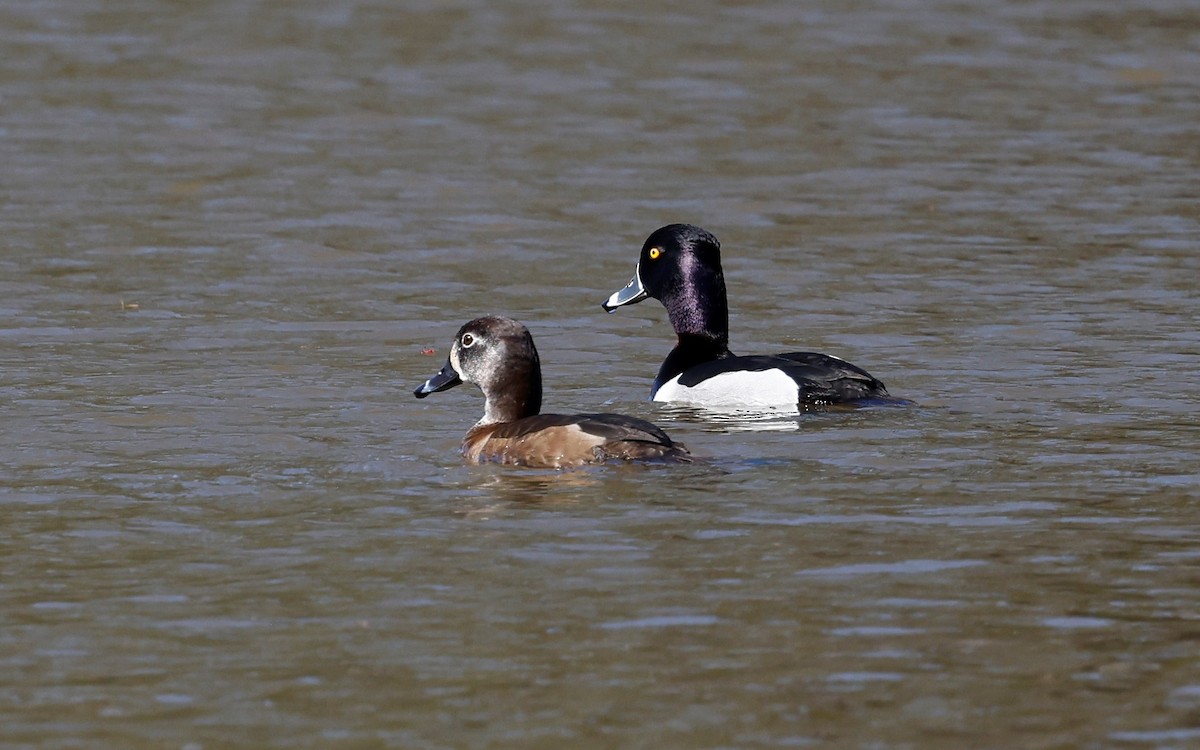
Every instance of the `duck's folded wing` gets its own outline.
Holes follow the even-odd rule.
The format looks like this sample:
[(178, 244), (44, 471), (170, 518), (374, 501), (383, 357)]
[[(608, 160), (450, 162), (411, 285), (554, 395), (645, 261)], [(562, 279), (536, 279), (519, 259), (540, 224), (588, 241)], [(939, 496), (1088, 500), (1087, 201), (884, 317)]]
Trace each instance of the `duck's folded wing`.
[(686, 446), (671, 439), (661, 428), (650, 422), (626, 415), (604, 413), (600, 414), (579, 415), (579, 429), (586, 434), (593, 436), (602, 441), (593, 449), (599, 460), (617, 459), (622, 460), (688, 462), (693, 460)]
[(645, 420), (621, 414), (602, 413), (576, 415), (580, 428), (589, 433), (611, 441), (641, 441), (672, 445), (672, 439), (658, 426)]
[(691, 387), (718, 375), (734, 372), (756, 372), (778, 370), (796, 382), (800, 392), (800, 401), (811, 404), (847, 402), (866, 398), (887, 397), (887, 390), (883, 383), (855, 365), (830, 355), (812, 352), (791, 352), (773, 355), (734, 356), (708, 362), (692, 367), (679, 377), (679, 385)]
[(799, 382), (803, 381), (802, 388), (805, 398), (811, 403), (852, 401), (866, 398), (887, 397), (888, 393), (885, 385), (862, 368), (830, 355), (812, 352), (790, 352), (774, 356), (790, 363), (782, 369)]
[(558, 467), (603, 461), (612, 458), (635, 460), (668, 458), (686, 460), (688, 453), (685, 447), (672, 441), (666, 433), (652, 423), (629, 416), (614, 414), (591, 414), (571, 415), (541, 414), (508, 423), (478, 427), (471, 431), (464, 442), (464, 453), (476, 460)]

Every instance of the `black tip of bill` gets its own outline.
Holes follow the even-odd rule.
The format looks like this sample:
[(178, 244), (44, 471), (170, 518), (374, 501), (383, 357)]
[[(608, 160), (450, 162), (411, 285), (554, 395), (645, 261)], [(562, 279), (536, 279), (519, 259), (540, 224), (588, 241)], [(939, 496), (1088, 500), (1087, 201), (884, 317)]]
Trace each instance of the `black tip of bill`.
[(414, 390), (414, 396), (419, 399), (436, 392), (447, 390), (461, 384), (463, 380), (448, 360), (440, 371)]
[(636, 273), (628, 285), (614, 293), (602, 304), (602, 308), (608, 313), (612, 313), (618, 307), (639, 302), (648, 296), (641, 282), (639, 273)]

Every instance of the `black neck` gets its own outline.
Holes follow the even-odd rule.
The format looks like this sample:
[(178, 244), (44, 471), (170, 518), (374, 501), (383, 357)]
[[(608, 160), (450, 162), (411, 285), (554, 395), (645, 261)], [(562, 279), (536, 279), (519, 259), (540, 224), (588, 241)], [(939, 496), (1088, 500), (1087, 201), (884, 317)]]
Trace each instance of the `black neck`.
[(669, 294), (663, 296), (670, 321), (679, 338), (690, 337), (710, 340), (715, 347), (724, 348), (728, 342), (728, 309), (725, 284), (721, 269), (697, 264), (689, 270), (685, 268), (679, 277), (678, 286)]
[(653, 392), (657, 392), (658, 388), (673, 378), (694, 366), (708, 362), (733, 356), (726, 344), (727, 335), (716, 338), (705, 335), (697, 335), (681, 334), (677, 344), (668, 355), (660, 368), (653, 387)]

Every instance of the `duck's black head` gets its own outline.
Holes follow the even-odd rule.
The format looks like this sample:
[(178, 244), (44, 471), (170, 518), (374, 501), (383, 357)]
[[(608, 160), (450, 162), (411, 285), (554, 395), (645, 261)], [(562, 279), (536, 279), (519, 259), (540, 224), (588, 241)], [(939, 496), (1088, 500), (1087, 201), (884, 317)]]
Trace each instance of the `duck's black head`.
[(725, 286), (720, 258), (720, 243), (712, 233), (691, 224), (671, 224), (658, 229), (649, 236), (643, 245), (633, 280), (624, 288), (610, 296), (602, 306), (610, 313), (618, 307), (638, 302), (648, 297), (658, 299), (666, 308), (676, 334), (708, 337), (717, 340), (723, 345), (727, 342), (728, 326), (728, 312)]
[(481, 423), (506, 422), (538, 414), (541, 406), (542, 389), (539, 357), (531, 335), (524, 325), (512, 319), (496, 316), (487, 316), (470, 321), (460, 328), (451, 347), (448, 359), (442, 369), (413, 392), (418, 399), (433, 393), (451, 388), (463, 382), (478, 384), (486, 398), (485, 414)]

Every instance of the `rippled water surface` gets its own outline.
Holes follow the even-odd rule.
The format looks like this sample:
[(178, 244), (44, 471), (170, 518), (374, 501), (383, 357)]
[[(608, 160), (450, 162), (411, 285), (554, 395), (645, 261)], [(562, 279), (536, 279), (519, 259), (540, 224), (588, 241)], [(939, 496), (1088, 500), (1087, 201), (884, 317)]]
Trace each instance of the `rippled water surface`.
[[(7, 747), (1181, 748), (1200, 747), (1200, 227), (1200, 10), (1184, 0), (1134, 2), (570, 3), (34, 0), (0, 6), (0, 497), (4, 518), (0, 595), (0, 744)], [(823, 350), (863, 365), (916, 407), (826, 411), (770, 423), (721, 419), (644, 400), (673, 337), (657, 302), (603, 314), (598, 303), (629, 280), (642, 240), (660, 224), (697, 222), (723, 239), (735, 351)], [(530, 325), (542, 354), (549, 410), (615, 410), (653, 419), (709, 462), (685, 467), (615, 467), (565, 473), (463, 465), (456, 448), (483, 401), (466, 386), (419, 402), (410, 390), (439, 368), (457, 326), (480, 313), (511, 314)]]

